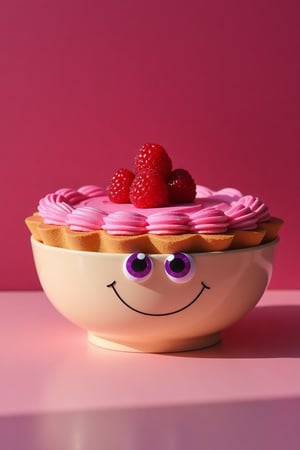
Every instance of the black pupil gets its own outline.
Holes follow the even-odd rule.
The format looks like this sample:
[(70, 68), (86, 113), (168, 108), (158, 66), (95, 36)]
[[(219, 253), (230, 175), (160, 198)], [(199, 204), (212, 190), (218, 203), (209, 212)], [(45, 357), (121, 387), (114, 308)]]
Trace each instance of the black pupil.
[(182, 272), (183, 271), (185, 267), (185, 263), (182, 259), (178, 258), (174, 258), (170, 263), (170, 267), (173, 272), (178, 273)]
[(142, 272), (146, 269), (147, 265), (146, 260), (144, 259), (139, 259), (137, 258), (132, 261), (132, 269), (136, 272)]

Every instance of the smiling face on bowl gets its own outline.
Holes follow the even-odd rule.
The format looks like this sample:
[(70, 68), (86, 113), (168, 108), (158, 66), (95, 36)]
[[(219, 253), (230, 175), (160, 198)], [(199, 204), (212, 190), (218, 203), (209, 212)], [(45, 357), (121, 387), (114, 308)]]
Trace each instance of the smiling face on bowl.
[(121, 254), (99, 253), (69, 250), (47, 246), (32, 239), (33, 254), (39, 278), (46, 294), (57, 310), (74, 323), (96, 334), (108, 339), (138, 341), (160, 339), (177, 339), (217, 332), (236, 321), (257, 303), (267, 286), (271, 273), (274, 249), (276, 242), (250, 249), (211, 253), (165, 255)]
[[(143, 253), (137, 252), (126, 256), (122, 265), (123, 275), (116, 278), (106, 286), (111, 288), (116, 298), (125, 306), (136, 313), (149, 316), (164, 316), (178, 314), (183, 311), (192, 306), (204, 292), (211, 288), (204, 281), (198, 278), (195, 283), (191, 283), (196, 273), (194, 258), (186, 253), (178, 253), (166, 256), (163, 258), (157, 259)], [(134, 293), (134, 284), (143, 285), (143, 291), (148, 293), (144, 301), (135, 302), (141, 297)], [(172, 301), (166, 302), (167, 297), (172, 297)], [(181, 288), (175, 285), (181, 285)]]

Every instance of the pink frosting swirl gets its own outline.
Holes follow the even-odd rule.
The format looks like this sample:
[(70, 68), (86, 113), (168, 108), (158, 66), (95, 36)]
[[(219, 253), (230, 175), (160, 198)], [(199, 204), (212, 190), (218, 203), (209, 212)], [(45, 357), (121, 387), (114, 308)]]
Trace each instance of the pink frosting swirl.
[(257, 197), (252, 195), (245, 195), (238, 200), (236, 204), (241, 204), (245, 206), (248, 206), (251, 210), (255, 212), (257, 222), (262, 222), (270, 220), (270, 214), (268, 206)]
[(229, 219), (229, 229), (244, 230), (254, 230), (257, 226), (257, 218), (256, 213), (252, 211), (249, 207), (242, 204), (236, 204), (227, 210), (225, 212)]
[(179, 212), (173, 211), (162, 211), (149, 215), (147, 219), (147, 224), (146, 228), (149, 234), (177, 234), (188, 233), (189, 229), (188, 225), (189, 217), (187, 214)]
[(221, 202), (231, 203), (238, 200), (242, 197), (243, 194), (238, 190), (234, 188), (228, 187), (229, 188), (224, 188), (217, 191), (213, 192), (211, 196), (214, 200), (218, 200)]
[(111, 213), (104, 217), (104, 225), (101, 227), (108, 233), (114, 235), (133, 235), (144, 234), (146, 231), (146, 221), (145, 216), (134, 212), (124, 211), (116, 211)]
[(199, 198), (205, 198), (211, 196), (214, 192), (213, 190), (205, 186), (200, 185), (196, 185), (196, 196)]
[(63, 196), (65, 200), (64, 201), (70, 205), (72, 206), (77, 204), (82, 201), (87, 197), (78, 191), (72, 188), (61, 188), (55, 192), (56, 194), (61, 195)]
[(48, 224), (59, 225), (65, 225), (66, 221), (67, 215), (72, 212), (73, 208), (72, 206), (65, 202), (65, 197), (59, 194), (55, 193), (48, 194), (40, 200), (37, 208), (40, 214), (44, 218), (44, 223)]
[(89, 198), (93, 198), (101, 196), (107, 195), (107, 190), (103, 188), (96, 185), (87, 185), (80, 187), (78, 190), (78, 192)]
[(101, 210), (97, 208), (88, 206), (81, 206), (75, 209), (74, 209), (67, 215), (66, 222), (70, 229), (76, 231), (86, 231), (97, 230), (101, 229), (104, 222), (103, 219), (105, 213)]
[(228, 229), (229, 224), (229, 220), (222, 210), (212, 207), (208, 207), (210, 208), (205, 208), (190, 215), (190, 219), (189, 224), (191, 232), (205, 234), (218, 234), (226, 232)]

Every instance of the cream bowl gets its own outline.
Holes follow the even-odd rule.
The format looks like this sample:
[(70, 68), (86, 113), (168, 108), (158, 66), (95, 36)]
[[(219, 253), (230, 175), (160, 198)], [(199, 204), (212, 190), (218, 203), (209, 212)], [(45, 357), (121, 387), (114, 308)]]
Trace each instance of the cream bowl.
[(126, 351), (155, 352), (174, 352), (198, 349), (218, 343), (222, 331), (240, 319), (258, 303), (267, 287), (271, 277), (275, 251), (279, 239), (266, 244), (244, 249), (192, 254), (183, 253), (172, 255), (157, 254), (145, 255), (141, 253), (131, 254), (115, 254), (71, 250), (45, 245), (31, 237), (32, 250), (37, 273), (44, 292), (57, 311), (73, 323), (86, 330), (90, 342), (104, 348)]

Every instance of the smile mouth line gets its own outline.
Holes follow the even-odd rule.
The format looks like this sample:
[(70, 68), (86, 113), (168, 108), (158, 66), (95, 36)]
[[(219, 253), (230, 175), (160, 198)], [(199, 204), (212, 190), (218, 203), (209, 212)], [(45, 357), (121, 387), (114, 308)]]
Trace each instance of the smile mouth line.
[(134, 311), (140, 314), (146, 315), (149, 316), (165, 316), (175, 314), (180, 312), (186, 309), (196, 302), (196, 301), (201, 295), (205, 289), (210, 289), (210, 287), (206, 285), (203, 281), (201, 281), (202, 287), (198, 294), (195, 297), (191, 302), (184, 306), (174, 311), (173, 311), (166, 313), (150, 313), (144, 312), (133, 307), (123, 300), (123, 299), (120, 295), (115, 286), (116, 285), (116, 281), (115, 280), (106, 286), (109, 288), (112, 288), (115, 294), (118, 298), (125, 306)]

